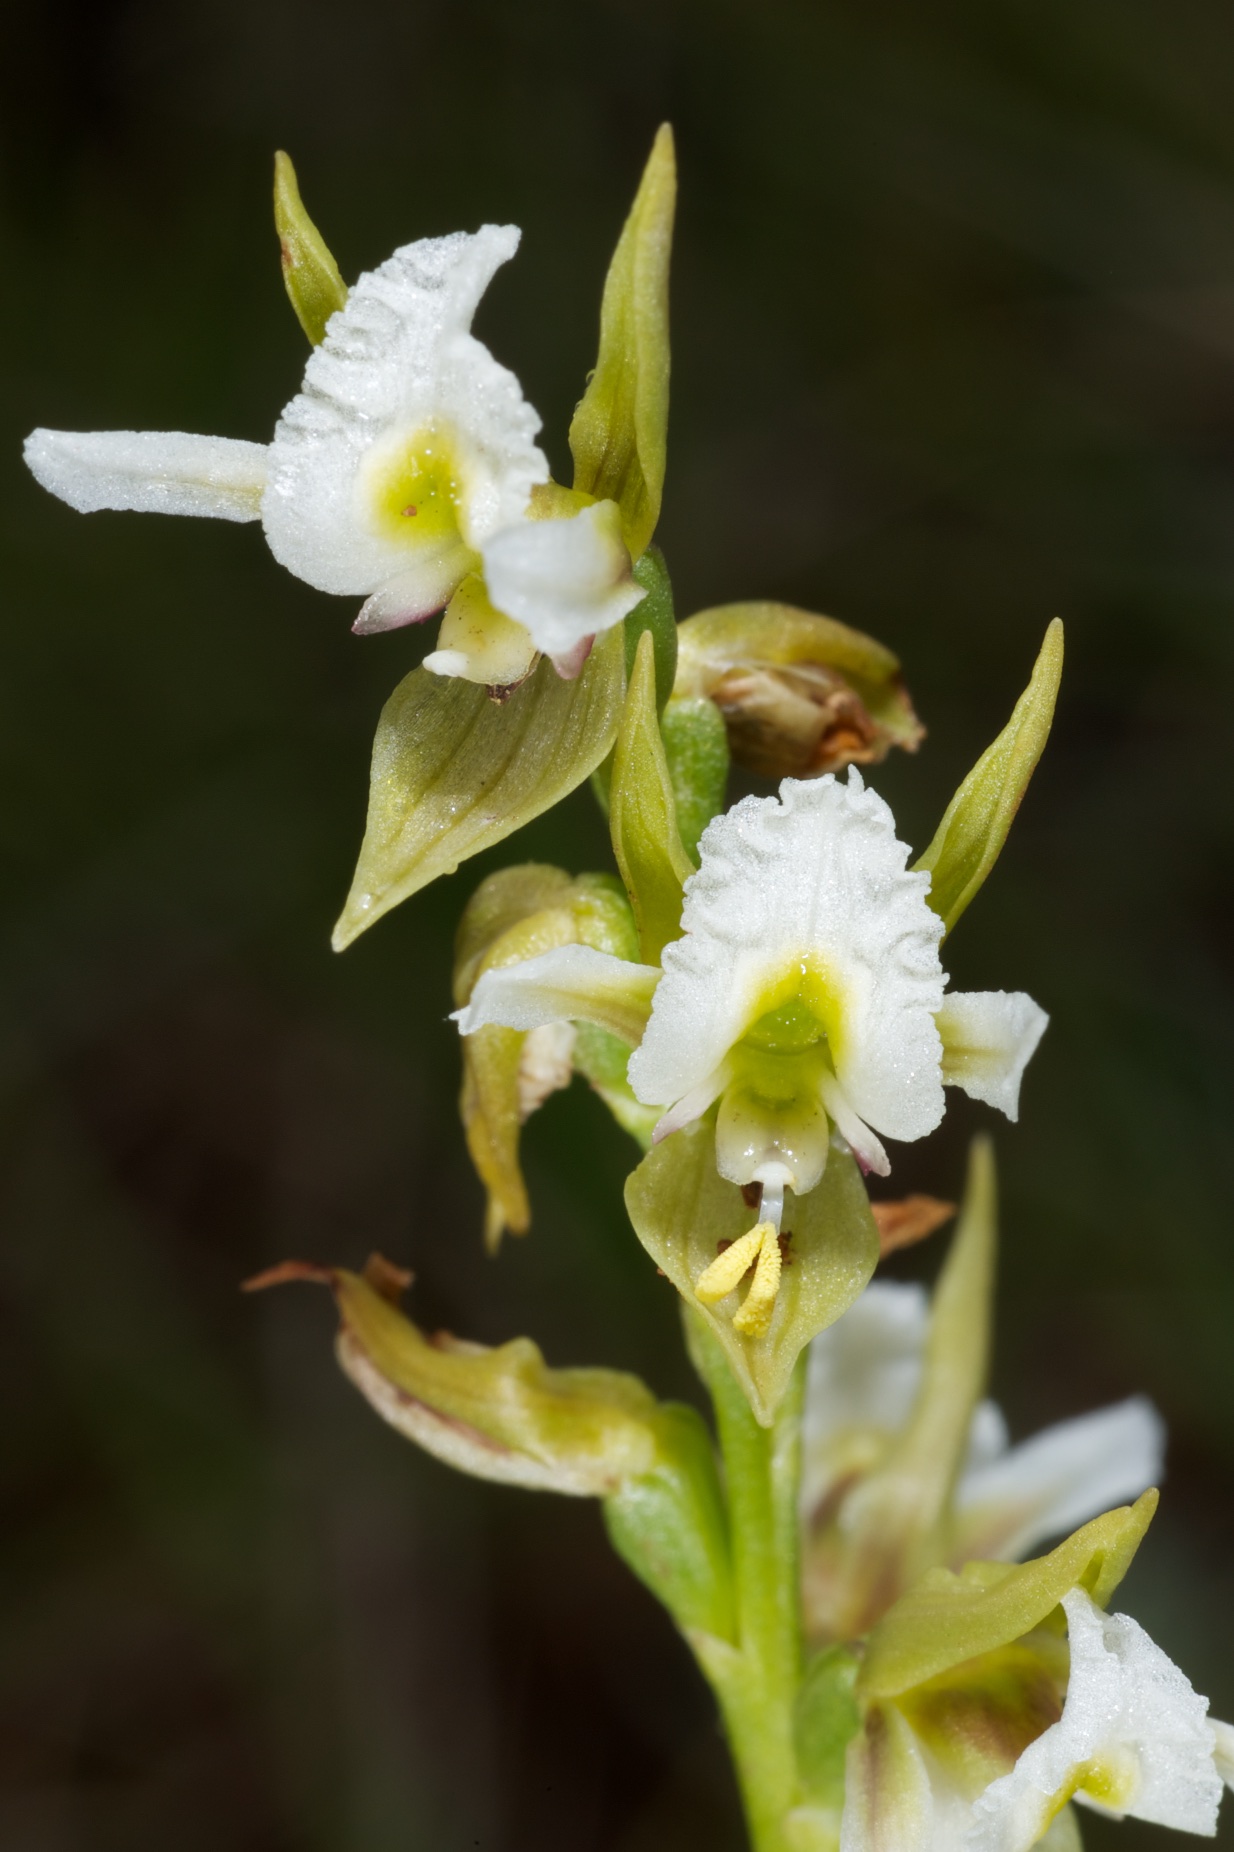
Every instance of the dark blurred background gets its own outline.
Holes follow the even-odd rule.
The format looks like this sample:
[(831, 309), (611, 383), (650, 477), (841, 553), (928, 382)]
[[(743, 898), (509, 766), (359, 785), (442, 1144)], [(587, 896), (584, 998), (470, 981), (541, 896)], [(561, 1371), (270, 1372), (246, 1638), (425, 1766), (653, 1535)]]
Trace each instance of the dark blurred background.
[[(3, 50), (3, 668), (2, 1183), (0, 1430), (4, 1436), (0, 1843), (7, 1852), (735, 1852), (742, 1842), (732, 1784), (705, 1690), (657, 1609), (606, 1551), (595, 1507), (458, 1480), (382, 1427), (332, 1365), (329, 1300), (304, 1289), (244, 1300), (236, 1282), (286, 1254), (357, 1264), (373, 1246), (417, 1270), (416, 1315), (486, 1342), (529, 1332), (555, 1362), (629, 1366), (664, 1393), (689, 1393), (673, 1298), (625, 1227), (619, 1189), (634, 1152), (580, 1084), (538, 1116), (526, 1141), (536, 1227), (489, 1263), (453, 1103), (459, 1067), (447, 999), (452, 924), (479, 874), (515, 857), (604, 867), (607, 843), (587, 796), (384, 921), (341, 959), (327, 945), (361, 833), (369, 742), (381, 701), (427, 645), (423, 632), (354, 640), (350, 609), (281, 573), (255, 527), (70, 513), (23, 474), (17, 441), (31, 425), (200, 429), (264, 440), (307, 355), (282, 291), (269, 209), (271, 151), (285, 145), (347, 277), (416, 236), (510, 218), (526, 240), (484, 305), (478, 331), (522, 377), (560, 474), (567, 420), (593, 356), (601, 279), (656, 124), (673, 119), (681, 158), (670, 479), (661, 534), (683, 612), (738, 597), (781, 596), (866, 627), (902, 653), (930, 739), (875, 779), (920, 847), (958, 778), (1005, 719), (1052, 615), (1067, 619), (1069, 660), (1055, 737), (997, 874), (953, 940), (958, 984), (1029, 989), (1054, 1013), (1016, 1131), (997, 1125), (1006, 1203), (996, 1386), (1016, 1433), (1145, 1388), (1172, 1428), (1167, 1495), (1126, 1601), (1223, 1714), (1234, 1717), (1234, 1264), (1229, 1227), (1234, 990), (1229, 745), (1234, 619), (1234, 13), (1218, 0), (1043, 0), (542, 2), (9, 0)], [(936, 1139), (898, 1152), (895, 1186), (956, 1193), (967, 1135), (989, 1116), (959, 1099)], [(1164, 1833), (1094, 1824), (1089, 1845), (1150, 1848)]]

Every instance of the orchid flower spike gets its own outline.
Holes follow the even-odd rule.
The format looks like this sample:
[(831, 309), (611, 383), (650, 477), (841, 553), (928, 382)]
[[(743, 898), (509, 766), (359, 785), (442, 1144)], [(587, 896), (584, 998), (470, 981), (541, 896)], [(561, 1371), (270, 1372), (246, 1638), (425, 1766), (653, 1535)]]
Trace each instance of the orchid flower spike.
[(270, 445), (182, 433), (33, 431), (25, 446), (26, 461), (39, 483), (78, 510), (123, 509), (262, 522), (272, 553), (292, 573), (325, 592), (366, 597), (353, 628), (366, 635), (424, 619), (448, 606), (437, 650), (425, 659), (429, 670), (494, 686), (522, 681), (542, 651), (566, 677), (579, 673), (595, 635), (618, 623), (645, 594), (633, 580), (617, 503), (551, 487), (547, 462), (534, 440), (541, 424), (516, 380), (469, 331), (479, 300), (498, 267), (514, 255), (521, 235), (515, 227), (490, 226), (406, 245), (357, 282), (308, 361), (301, 390), (284, 410)]
[(764, 1328), (774, 1301), (785, 1191), (801, 1195), (819, 1184), (833, 1139), (879, 1176), (891, 1168), (882, 1137), (913, 1142), (935, 1129), (944, 1114), (944, 1085), (954, 1085), (1016, 1119), (1021, 1077), (1049, 1019), (1029, 995), (1001, 992), (948, 994), (938, 951), (944, 924), (929, 906), (930, 876), (905, 869), (909, 849), (897, 839), (892, 812), (852, 766), (846, 784), (830, 774), (812, 781), (783, 780), (778, 798), (747, 798), (709, 824), (700, 842), (701, 866), (686, 884), (680, 937), (665, 947), (660, 968), (628, 963), (582, 946), (564, 947), (483, 976), (457, 1022), (465, 1035), (491, 1022), (527, 1030), (560, 1018), (598, 1022), (636, 1047), (627, 1067), (630, 1086), (641, 1103), (663, 1107), (657, 1142), (693, 1122), (718, 1101), (715, 1154), (720, 1173), (735, 1184), (761, 1188), (761, 1219), (740, 1251), (727, 1250), (695, 1286), (708, 1304), (733, 1290), (732, 1270), (754, 1268), (752, 1289)]

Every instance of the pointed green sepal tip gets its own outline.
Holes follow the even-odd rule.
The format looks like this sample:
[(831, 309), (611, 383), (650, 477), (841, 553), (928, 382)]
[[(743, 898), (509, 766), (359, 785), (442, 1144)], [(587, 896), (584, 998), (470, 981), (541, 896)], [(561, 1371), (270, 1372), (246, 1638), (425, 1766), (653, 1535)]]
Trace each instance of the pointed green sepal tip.
[(483, 686), (418, 668), (405, 677), (382, 711), (374, 744), (366, 829), (352, 887), (332, 940), (340, 952), (393, 907), (552, 807), (591, 774), (613, 745), (622, 711), (625, 688), (622, 638), (619, 627), (600, 637), (579, 677), (564, 681), (546, 660), (504, 702), (493, 702)]
[(626, 1183), (626, 1205), (638, 1240), (713, 1336), (759, 1424), (769, 1428), (788, 1389), (798, 1357), (815, 1335), (836, 1321), (861, 1294), (879, 1260), (878, 1236), (858, 1168), (851, 1156), (832, 1150), (821, 1182), (806, 1195), (788, 1198), (784, 1216), (785, 1263), (769, 1326), (762, 1336), (736, 1330), (733, 1321), (741, 1296), (736, 1290), (712, 1306), (697, 1301), (694, 1283), (715, 1260), (722, 1244), (738, 1240), (757, 1221), (737, 1186), (721, 1178), (716, 1170), (714, 1117), (709, 1116), (669, 1136), (653, 1148)]
[(322, 342), (330, 316), (345, 306), (347, 290), (336, 263), (319, 230), (303, 206), (293, 163), (287, 154), (279, 150), (275, 156), (274, 201), (275, 224), (280, 243), (282, 270), (288, 297), (307, 337), (314, 346)]
[(663, 1404), (658, 1413), (659, 1459), (651, 1473), (626, 1479), (620, 1490), (605, 1501), (604, 1513), (610, 1540), (627, 1564), (663, 1603), (681, 1629), (735, 1644), (737, 1638), (727, 1517), (710, 1436), (697, 1411), (682, 1404)]
[(1028, 686), (1016, 704), (1008, 724), (971, 770), (951, 800), (930, 845), (914, 866), (931, 874), (930, 904), (950, 931), (980, 889), (998, 857), (1047, 740), (1052, 723), (1063, 664), (1064, 645), (1063, 624), (1056, 617), (1049, 626)]
[(1125, 1575), (1156, 1510), (1159, 1493), (1150, 1488), (1131, 1506), (1114, 1509), (1084, 1525), (1046, 1556), (1021, 1564), (971, 1563), (958, 1575), (940, 1567), (929, 1572), (891, 1608), (871, 1633), (858, 1681), (858, 1694), (865, 1702), (896, 1698), (969, 1659), (1013, 1643), (1049, 1619), (1069, 1591), (1081, 1587), (1103, 1608)]
[(598, 361), (570, 426), (569, 441), (575, 464), (575, 489), (619, 504), (627, 547), (636, 561), (648, 546), (659, 518), (665, 470), (670, 360), (668, 319), (670, 258), (676, 194), (675, 152), (671, 128), (666, 124), (658, 132), (636, 198), (617, 245), (603, 291)]
[(661, 1461), (660, 1405), (637, 1377), (610, 1369), (550, 1369), (532, 1340), (520, 1337), (493, 1348), (458, 1340), (442, 1332), (428, 1339), (399, 1308), (398, 1299), (411, 1277), (374, 1255), (363, 1274), (291, 1261), (247, 1283), (250, 1290), (297, 1280), (317, 1281), (332, 1288), (341, 1320), (336, 1352), (344, 1372), (389, 1425), (448, 1465), (478, 1478), (580, 1496), (610, 1497), (630, 1479), (652, 1472)]
[(664, 945), (679, 936), (683, 886), (694, 870), (680, 840), (674, 795), (657, 717), (653, 636), (645, 631), (639, 641), (613, 758), (610, 792), (610, 828), (614, 852), (638, 924), (642, 962), (657, 965)]

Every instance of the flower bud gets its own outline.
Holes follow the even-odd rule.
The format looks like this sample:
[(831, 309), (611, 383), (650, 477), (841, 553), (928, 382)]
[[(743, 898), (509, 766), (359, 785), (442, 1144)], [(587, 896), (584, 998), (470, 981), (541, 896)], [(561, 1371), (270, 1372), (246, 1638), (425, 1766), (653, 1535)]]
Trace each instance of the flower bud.
[(914, 751), (924, 734), (902, 682), (898, 658), (873, 639), (830, 618), (785, 605), (761, 601), (718, 607), (696, 614), (679, 626), (676, 699), (709, 698), (723, 715), (733, 758), (746, 769), (770, 778), (816, 776), (848, 765), (881, 762), (894, 744)]

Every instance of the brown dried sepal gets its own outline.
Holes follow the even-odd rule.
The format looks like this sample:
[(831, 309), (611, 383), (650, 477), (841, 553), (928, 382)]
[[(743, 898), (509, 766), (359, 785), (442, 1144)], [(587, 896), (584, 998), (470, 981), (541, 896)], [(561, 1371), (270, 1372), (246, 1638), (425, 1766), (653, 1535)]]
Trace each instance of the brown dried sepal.
[(877, 726), (863, 702), (841, 674), (818, 663), (776, 667), (744, 667), (731, 670), (718, 681), (711, 696), (723, 715), (734, 760), (752, 772), (775, 780), (786, 776), (811, 777), (852, 764), (881, 763), (892, 745), (891, 736)]
[(880, 1258), (923, 1240), (953, 1218), (956, 1212), (956, 1205), (925, 1194), (913, 1194), (901, 1200), (873, 1202), (869, 1206), (879, 1234)]

